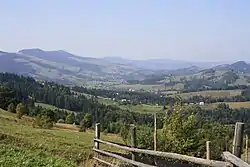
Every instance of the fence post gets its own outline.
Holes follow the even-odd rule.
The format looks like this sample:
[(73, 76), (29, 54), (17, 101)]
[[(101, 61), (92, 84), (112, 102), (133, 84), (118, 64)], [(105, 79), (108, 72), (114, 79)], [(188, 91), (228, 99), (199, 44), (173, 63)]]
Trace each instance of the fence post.
[(154, 151), (157, 151), (157, 116), (155, 112), (154, 115)]
[[(100, 139), (100, 123), (96, 123), (95, 128), (95, 137), (96, 139)], [(99, 142), (95, 142), (95, 148), (98, 149), (99, 149)]]
[[(132, 148), (136, 148), (136, 127), (133, 123), (131, 126), (131, 146)], [(136, 155), (133, 151), (132, 153), (132, 160), (135, 161), (136, 159)]]
[(210, 144), (210, 141), (206, 141), (206, 159), (209, 160), (211, 159)]
[(248, 162), (248, 135), (246, 133), (246, 142), (245, 155), (245, 162)]
[(237, 157), (241, 158), (242, 149), (243, 141), (244, 125), (245, 124), (241, 122), (237, 122), (235, 126), (234, 138), (233, 143), (233, 154)]

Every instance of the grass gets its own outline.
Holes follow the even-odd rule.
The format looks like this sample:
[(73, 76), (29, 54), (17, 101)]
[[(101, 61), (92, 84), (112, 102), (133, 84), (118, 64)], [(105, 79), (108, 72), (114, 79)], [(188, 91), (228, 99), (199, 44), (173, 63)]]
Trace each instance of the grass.
[[(140, 90), (147, 91), (156, 91), (160, 90), (161, 91), (165, 91), (165, 87), (163, 83), (162, 84), (158, 83), (160, 84), (149, 85), (137, 84), (122, 84), (116, 85), (116, 88), (125, 89), (133, 89), (137, 91), (142, 91)], [(171, 89), (182, 90), (184, 88), (184, 84), (180, 83), (178, 84), (177, 84), (173, 86), (166, 86), (166, 89), (170, 90)]]
[(118, 88), (127, 89), (142, 90), (140, 89), (145, 90), (151, 90), (155, 88), (159, 87), (159, 85), (149, 85), (135, 84), (120, 84), (115, 86)]
[(21, 167), (42, 166), (49, 167), (53, 165), (55, 167), (74, 167), (75, 165), (67, 160), (49, 156), (45, 154), (41, 151), (31, 151), (26, 149), (18, 148), (14, 148), (7, 145), (8, 146), (2, 145), (0, 145), (0, 156), (1, 154), (0, 161), (0, 167), (4, 167), (23, 166)]
[(158, 112), (162, 111), (162, 106), (153, 105), (143, 104), (140, 104), (136, 105), (119, 105), (120, 108), (121, 106), (121, 108), (130, 110), (134, 112), (147, 113), (151, 113)]
[(108, 98), (98, 97), (98, 101), (101, 103), (108, 105), (115, 105), (122, 109), (126, 109), (130, 110), (134, 112), (145, 113), (149, 113), (158, 112), (162, 111), (162, 106), (155, 105), (143, 104), (131, 105), (133, 104), (129, 105), (131, 104), (124, 105), (117, 103), (119, 102), (113, 101), (114, 100)]
[(215, 97), (219, 97), (234, 96), (241, 95), (241, 92), (243, 91), (239, 90), (216, 90), (214, 91), (203, 91), (195, 92), (183, 93), (179, 94), (183, 97), (201, 96), (205, 96), (204, 97), (208, 96)]
[(42, 106), (40, 107), (52, 110), (58, 109), (66, 111), (70, 113), (73, 111), (71, 111), (66, 109), (62, 109), (55, 106), (43, 103), (35, 103), (35, 106)]
[[(246, 102), (224, 102), (229, 105), (229, 107), (233, 109), (246, 108), (250, 108), (250, 101)], [(213, 109), (217, 107), (219, 103), (209, 103), (211, 104), (206, 104), (203, 106), (207, 109)]]
[[(16, 115), (0, 109), (0, 167), (8, 167), (17, 166), (28, 167), (47, 166), (49, 167), (54, 166), (59, 167), (76, 166), (80, 166), (84, 167), (92, 155), (93, 140), (94, 136), (94, 131), (90, 130), (86, 132), (78, 132), (77, 129), (69, 129), (70, 125), (65, 125), (61, 124), (50, 130), (34, 128), (32, 126), (31, 117), (24, 117), (20, 120), (16, 119)], [(101, 138), (110, 141), (123, 142), (119, 136), (111, 134), (101, 134)], [(108, 148), (108, 146), (100, 146), (103, 148)]]

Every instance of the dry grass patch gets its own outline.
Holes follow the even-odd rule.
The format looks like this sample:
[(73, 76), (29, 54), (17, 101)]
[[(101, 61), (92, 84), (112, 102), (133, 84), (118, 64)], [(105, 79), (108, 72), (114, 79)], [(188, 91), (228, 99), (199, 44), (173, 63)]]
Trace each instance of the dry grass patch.
[[(228, 104), (230, 108), (234, 109), (245, 108), (250, 108), (250, 101), (246, 101), (248, 102), (225, 102), (225, 104)], [(203, 106), (207, 109), (213, 109), (217, 107), (220, 103), (209, 103), (211, 104), (206, 104)]]
[[(19, 155), (20, 152), (27, 152), (30, 156), (27, 158), (34, 156), (38, 163), (38, 164), (42, 164), (39, 160), (40, 156), (38, 153), (42, 152), (44, 159), (48, 160), (52, 159), (50, 164), (46, 166), (56, 166), (61, 162), (65, 161), (76, 166), (82, 166), (87, 163), (91, 163), (91, 158), (93, 154), (92, 149), (94, 144), (93, 139), (95, 134), (93, 130), (89, 130), (86, 132), (78, 132), (72, 125), (62, 124), (59, 125), (60, 128), (56, 127), (52, 129), (40, 129), (32, 127), (32, 118), (28, 117), (25, 117), (21, 119), (16, 118), (15, 114), (2, 110), (0, 110), (0, 146), (7, 146), (3, 147), (8, 154), (8, 155), (3, 152), (2, 155), (7, 156), (12, 154), (20, 158)], [(111, 134), (107, 134), (101, 133), (101, 139), (123, 143), (121, 139), (118, 135)], [(27, 162), (27, 166), (32, 163), (26, 158), (27, 161), (19, 160), (18, 164)], [(103, 145), (102, 148), (107, 149), (114, 151), (119, 151), (117, 150)], [(15, 161), (11, 162), (6, 166), (15, 166)], [(8, 159), (1, 159), (1, 163), (7, 163)]]
[(213, 90), (209, 91), (203, 91), (195, 92), (183, 93), (179, 94), (183, 97), (201, 96), (206, 97), (208, 96), (213, 97), (223, 97), (232, 96), (230, 97), (234, 96), (241, 95), (241, 92), (243, 91), (239, 90), (216, 90), (212, 91)]

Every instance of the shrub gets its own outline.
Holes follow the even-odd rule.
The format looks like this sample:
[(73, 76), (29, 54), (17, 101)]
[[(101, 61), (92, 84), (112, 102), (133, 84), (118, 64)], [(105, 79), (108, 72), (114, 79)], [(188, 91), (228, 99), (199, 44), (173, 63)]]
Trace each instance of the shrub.
[(66, 118), (65, 122), (68, 124), (73, 124), (75, 121), (75, 117), (74, 113), (70, 113), (72, 114), (69, 114)]
[(47, 116), (42, 116), (40, 117), (36, 117), (36, 118), (33, 123), (33, 125), (32, 123), (33, 127), (38, 126), (39, 128), (50, 129), (53, 127), (53, 121)]
[(21, 119), (21, 117), (25, 114), (26, 110), (26, 108), (24, 104), (20, 103), (19, 103), (16, 108), (17, 118), (20, 119)]
[(16, 111), (15, 105), (12, 103), (11, 102), (8, 106), (8, 112), (15, 113)]
[(59, 123), (64, 123), (66, 122), (62, 119), (60, 119), (56, 122)]
[(87, 114), (83, 117), (85, 118), (80, 122), (80, 127), (79, 132), (85, 132), (88, 127), (89, 129), (92, 125), (91, 119), (92, 120), (90, 113), (89, 115), (89, 113), (85, 113)]

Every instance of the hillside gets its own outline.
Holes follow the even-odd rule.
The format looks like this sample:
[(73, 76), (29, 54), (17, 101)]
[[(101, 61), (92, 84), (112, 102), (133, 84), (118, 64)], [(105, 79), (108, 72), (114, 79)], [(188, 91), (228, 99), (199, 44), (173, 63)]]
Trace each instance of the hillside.
[(232, 64), (225, 64), (206, 69), (201, 70), (200, 68), (196, 67), (192, 67), (168, 71), (164, 73), (157, 73), (152, 75), (148, 75), (142, 80), (133, 80), (128, 82), (131, 84), (123, 84), (123, 87), (129, 88), (137, 90), (143, 89), (145, 90), (158, 91), (162, 92), (167, 90), (168, 92), (177, 91), (190, 91), (188, 92), (194, 91), (205, 90), (232, 89), (229, 87), (241, 86), (245, 85), (246, 86), (250, 84), (250, 65), (243, 61), (239, 61)]
[(64, 51), (46, 51), (39, 49), (23, 49), (16, 53), (0, 52), (0, 72), (10, 72), (25, 75), (31, 76), (37, 79), (41, 79), (52, 80), (57, 82), (66, 84), (91, 85), (96, 85), (100, 84), (104, 82), (107, 84), (108, 82), (112, 83), (121, 83), (125, 79), (132, 77), (136, 77), (139, 78), (144, 76), (144, 72), (140, 72), (139, 69), (132, 66), (120, 64), (113, 63), (94, 58), (88, 57), (80, 57)]
[[(93, 165), (90, 159), (92, 155), (91, 150), (93, 146), (92, 140), (94, 136), (94, 131), (90, 130), (86, 132), (79, 132), (75, 131), (73, 125), (68, 125), (64, 124), (60, 126), (57, 126), (52, 129), (41, 129), (32, 127), (32, 117), (24, 117), (20, 120), (16, 118), (16, 115), (0, 109), (0, 162), (1, 162), (0, 166), (8, 167), (19, 166), (25, 167), (36, 166), (44, 166), (49, 167), (53, 166), (60, 167), (88, 167)], [(111, 134), (102, 134), (103, 139), (110, 140), (114, 140), (118, 141), (122, 143), (121, 139), (117, 135)], [(64, 129), (64, 125), (72, 128)]]
[(132, 60), (116, 57), (105, 57), (104, 60), (115, 63), (119, 63), (131, 65), (135, 66), (139, 68), (149, 69), (158, 70), (175, 70), (184, 68), (188, 68), (194, 66), (196, 66), (203, 69), (206, 68), (210, 68), (217, 65), (221, 64), (221, 62), (208, 62), (190, 61), (173, 60), (169, 59), (157, 59), (139, 60)]
[[(82, 166), (87, 165), (92, 156), (91, 149), (93, 145), (93, 129), (96, 122), (101, 123), (102, 138), (121, 143), (129, 143), (130, 136), (129, 134), (130, 124), (136, 123), (137, 131), (138, 148), (144, 148), (153, 149), (153, 139), (154, 113), (157, 112), (157, 127), (160, 133), (158, 142), (163, 144), (158, 144), (158, 149), (162, 151), (168, 151), (180, 153), (195, 153), (194, 157), (205, 157), (204, 142), (208, 140), (213, 142), (213, 150), (216, 150), (213, 155), (214, 159), (219, 159), (223, 148), (218, 146), (225, 143), (225, 136), (232, 138), (233, 130), (223, 124), (233, 124), (239, 120), (246, 122), (246, 126), (249, 127), (249, 108), (237, 108), (242, 107), (249, 107), (248, 102), (250, 98), (250, 89), (246, 89), (242, 91), (236, 92), (230, 98), (226, 97), (217, 98), (204, 96), (205, 105), (190, 104), (188, 101), (197, 102), (201, 101), (202, 96), (187, 99), (182, 102), (178, 97), (174, 98), (147, 92), (125, 91), (111, 91), (103, 89), (98, 89), (82, 87), (69, 87), (55, 83), (43, 81), (36, 81), (32, 78), (6, 73), (0, 73), (0, 158), (1, 162), (6, 166), (13, 166), (13, 164), (23, 164), (24, 167), (33, 166)], [(183, 147), (183, 138), (188, 141), (194, 134), (198, 134), (192, 138), (192, 147)], [(173, 147), (172, 141), (178, 141), (182, 149), (178, 146)], [(175, 104), (174, 109), (179, 112), (172, 112), (170, 104)], [(236, 104), (229, 102), (237, 100), (243, 102)], [(227, 102), (226, 104), (214, 103), (214, 99), (217, 102)], [(178, 137), (174, 137), (175, 131), (178, 131)], [(200, 154), (196, 154), (197, 150), (203, 150)], [(228, 91), (225, 96), (232, 95)], [(13, 155), (16, 158), (8, 158)], [(179, 125), (184, 125), (181, 129)], [(112, 135), (106, 133), (113, 133)]]
[[(90, 127), (97, 121), (102, 123), (102, 128), (107, 132), (118, 133), (123, 125), (124, 124), (129, 124), (136, 120), (139, 125), (146, 123), (144, 122), (152, 123), (153, 119), (151, 114), (133, 114), (126, 108), (121, 108), (115, 105), (111, 105), (98, 101), (98, 98), (94, 96), (88, 97), (84, 94), (79, 93), (70, 89), (72, 88), (62, 85), (45, 81), (39, 82), (34, 80), (33, 78), (20, 76), (7, 73), (0, 73), (0, 108), (8, 110), (10, 104), (16, 107), (21, 102), (26, 104), (27, 111), (25, 113), (26, 115), (34, 117), (45, 115), (50, 118), (50, 120), (55, 122), (60, 121), (72, 124), (74, 123), (79, 125), (86, 115), (92, 116), (88, 118)], [(144, 103), (155, 101), (161, 97), (157, 96), (153, 96), (150, 94), (140, 94), (136, 93), (133, 97), (138, 104), (142, 98)], [(101, 90), (98, 94), (92, 94), (95, 95), (104, 95), (110, 91)], [(85, 89), (88, 93), (93, 90)], [(168, 99), (161, 99), (162, 103)], [(125, 93), (126, 97), (130, 96), (129, 94)], [(46, 106), (42, 105), (38, 105), (42, 103), (47, 105)], [(11, 111), (15, 112), (12, 108)], [(144, 98), (146, 96), (148, 100)]]
[(103, 58), (81, 57), (62, 50), (52, 51), (46, 51), (36, 48), (34, 49), (23, 49), (16, 53), (0, 52), (0, 72), (9, 72), (33, 77), (38, 80), (43, 80), (54, 81), (63, 84), (102, 88), (107, 89), (134, 89), (140, 91), (170, 90), (184, 90), (192, 83), (199, 82), (199, 84), (194, 87), (199, 88), (206, 87), (210, 88), (233, 85), (247, 85), (250, 81), (250, 65), (244, 61), (240, 61), (230, 64), (187, 62), (183, 61), (157, 60), (130, 60), (113, 57)]

